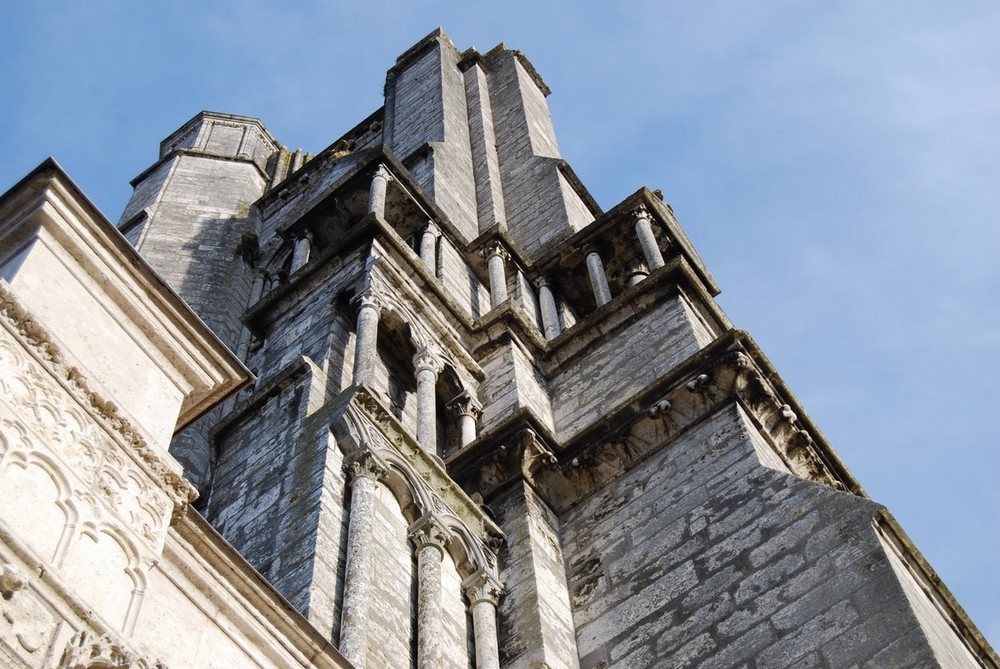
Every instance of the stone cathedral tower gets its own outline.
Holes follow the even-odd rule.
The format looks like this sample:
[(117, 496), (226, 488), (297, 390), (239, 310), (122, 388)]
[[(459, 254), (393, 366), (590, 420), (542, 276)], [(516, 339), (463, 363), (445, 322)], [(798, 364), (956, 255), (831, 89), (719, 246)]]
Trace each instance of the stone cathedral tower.
[[(242, 559), (267, 580), (245, 606), (284, 612), (271, 587), (295, 609), (280, 614), (335, 646), (300, 661), (301, 666), (534, 668), (669, 667), (999, 667), (998, 658), (886, 510), (868, 498), (749, 336), (732, 325), (713, 299), (720, 290), (662, 197), (644, 188), (604, 212), (559, 154), (546, 100), (549, 89), (524, 55), (501, 45), (486, 54), (459, 50), (438, 30), (401, 55), (386, 77), (385, 105), (316, 156), (285, 150), (256, 118), (201, 112), (161, 143), (159, 160), (139, 176), (118, 228), (139, 254), (257, 378), (174, 435), (170, 451), (201, 496), (194, 505), (239, 555), (212, 544), (238, 580), (255, 578)], [(263, 636), (242, 644), (246, 666), (291, 666), (264, 648)], [(191, 537), (201, 520), (191, 512), (176, 514), (171, 536)], [(157, 646), (152, 632), (136, 642), (141, 650), (185, 658), (183, 651)], [(189, 666), (225, 666), (200, 653)]]

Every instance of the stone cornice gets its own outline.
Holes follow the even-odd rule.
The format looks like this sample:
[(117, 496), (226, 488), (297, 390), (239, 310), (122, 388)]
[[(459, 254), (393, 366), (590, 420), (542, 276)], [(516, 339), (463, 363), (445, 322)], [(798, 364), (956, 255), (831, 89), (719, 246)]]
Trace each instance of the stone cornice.
[[(527, 480), (559, 512), (628, 471), (653, 453), (658, 452), (720, 409), (735, 402), (745, 410), (789, 472), (801, 478), (862, 496), (867, 496), (748, 335), (733, 329), (673, 369), (671, 373), (635, 395), (631, 403), (562, 444), (522, 414), (522, 430), (510, 420), (503, 428), (482, 437), (449, 459), (455, 476), (470, 489), (480, 490), (487, 499), (516, 480)], [(524, 429), (532, 431), (532, 439), (526, 441)]]
[(269, 583), (197, 512), (191, 512), (172, 527), (164, 551), (164, 560), (156, 567), (182, 591), (189, 592), (193, 604), (214, 617), (222, 615), (236, 619), (247, 617), (268, 642), (257, 647), (256, 652), (270, 656), (279, 664), (291, 656), (302, 666), (331, 669), (351, 666), (323, 633), (319, 631)]
[(102, 426), (120, 448), (122, 452), (168, 495), (173, 505), (174, 520), (183, 514), (189, 503), (197, 497), (197, 492), (191, 484), (184, 479), (176, 463), (167, 461), (159, 450), (151, 446), (130, 421), (120, 414), (116, 404), (93, 391), (79, 371), (65, 362), (59, 348), (46, 329), (31, 316), (7, 289), (4, 283), (0, 281), (0, 323), (69, 396)]
[[(73, 266), (74, 280), (80, 282), (76, 294), (101, 304), (111, 320), (184, 396), (176, 422), (176, 430), (186, 426), (242, 386), (253, 376), (156, 272), (149, 267), (116, 228), (91, 204), (53, 159), (47, 160), (0, 198), (0, 218), (6, 221), (0, 232), (0, 254), (7, 263), (32, 240), (43, 240), (49, 252)], [(54, 311), (59, 297), (28, 292), (19, 296), (28, 309), (36, 310), (40, 304)], [(49, 331), (57, 340), (61, 335), (75, 341), (64, 322), (48, 320)], [(79, 363), (81, 354), (96, 359), (97, 353), (78, 345), (71, 354)], [(11, 282), (16, 292), (19, 280), (16, 272)]]
[(876, 514), (873, 525), (884, 546), (895, 553), (941, 614), (951, 625), (970, 653), (977, 659), (981, 666), (996, 669), (1000, 668), (1000, 658), (931, 566), (926, 560), (888, 510), (883, 507)]

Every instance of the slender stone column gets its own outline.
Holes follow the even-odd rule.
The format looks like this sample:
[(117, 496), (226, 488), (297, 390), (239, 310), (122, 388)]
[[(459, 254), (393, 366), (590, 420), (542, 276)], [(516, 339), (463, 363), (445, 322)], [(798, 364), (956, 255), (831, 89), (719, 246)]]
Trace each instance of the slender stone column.
[(384, 219), (387, 188), (390, 176), (388, 171), (383, 164), (379, 166), (372, 179), (369, 196), (369, 206), (368, 211), (377, 215), (378, 218)]
[(475, 440), (477, 435), (477, 421), (482, 409), (481, 404), (466, 391), (451, 400), (448, 407), (458, 419), (460, 430), (460, 446), (464, 446)]
[(289, 274), (296, 272), (308, 262), (310, 254), (312, 242), (312, 236), (310, 232), (305, 231), (295, 241)]
[(425, 452), (437, 455), (436, 394), (436, 385), (438, 373), (443, 369), (442, 363), (434, 353), (425, 347), (418, 351), (413, 360), (417, 378), (417, 440)]
[(304, 163), (304, 154), (301, 148), (295, 150), (291, 162), (291, 167), (290, 172), (294, 173), (296, 171), (301, 168)]
[(258, 273), (255, 277), (251, 286), (251, 290), (248, 305), (252, 307), (254, 305), (259, 301), (262, 296), (265, 282), (265, 277), (263, 273)]
[(558, 310), (550, 284), (550, 280), (545, 275), (536, 280), (539, 298), (544, 337), (548, 340), (552, 339), (559, 335), (561, 331)]
[(434, 515), (428, 513), (410, 527), (409, 537), (414, 543), (417, 556), (418, 581), (417, 636), (418, 645), (417, 654), (417, 669), (440, 669), (443, 660), (442, 563), (445, 545), (448, 539), (447, 531)]
[(386, 474), (386, 469), (371, 453), (363, 452), (350, 463), (351, 483), (351, 505), (348, 530), (348, 539), (345, 572), (345, 587), (343, 601), (340, 644), (340, 650), (344, 657), (356, 667), (367, 666), (369, 615), (371, 608), (371, 579), (373, 575), (373, 533), (375, 505), (378, 483)]
[(627, 286), (631, 287), (636, 285), (648, 276), (649, 272), (643, 264), (637, 261), (632, 261), (625, 267), (625, 273)]
[(436, 226), (433, 222), (429, 222), (422, 235), (420, 246), (420, 257), (425, 266), (432, 275), (436, 276), (436, 248), (437, 238), (440, 233)]
[(502, 585), (485, 570), (480, 569), (464, 581), (462, 585), (465, 594), (469, 601), (473, 618), (476, 665), (476, 669), (499, 669), (498, 633), (497, 624), (497, 605), (503, 590)]
[(635, 219), (635, 229), (649, 270), (652, 271), (665, 265), (664, 261), (653, 231), (649, 214), (644, 206), (640, 206), (634, 213)]
[(611, 300), (611, 295), (607, 280), (603, 263), (599, 254), (596, 249), (590, 249), (587, 253), (586, 258), (586, 262), (597, 305), (599, 307), (605, 304)]
[(490, 282), (491, 307), (495, 307), (508, 299), (507, 285), (505, 267), (505, 261), (510, 260), (510, 255), (499, 242), (494, 242), (484, 249), (483, 254), (487, 258)]
[(355, 385), (370, 382), (376, 353), (379, 316), (381, 309), (381, 302), (369, 291), (362, 294), (355, 298), (359, 305), (357, 318), (356, 335), (356, 343), (353, 376)]

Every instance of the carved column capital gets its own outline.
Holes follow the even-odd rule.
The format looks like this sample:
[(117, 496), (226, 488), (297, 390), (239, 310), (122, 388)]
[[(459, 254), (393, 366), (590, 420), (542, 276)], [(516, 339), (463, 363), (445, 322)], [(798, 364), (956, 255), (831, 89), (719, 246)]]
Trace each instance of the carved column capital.
[(385, 165), (380, 163), (377, 167), (373, 173), (373, 179), (378, 178), (388, 181), (392, 180), (391, 174)]
[(641, 204), (629, 214), (631, 221), (635, 222), (642, 219), (650, 220), (651, 216), (645, 204)]
[(371, 452), (366, 450), (359, 453), (350, 459), (346, 466), (349, 472), (352, 484), (360, 478), (366, 478), (378, 482), (385, 478), (388, 472), (388, 467), (377, 457)]
[(499, 241), (489, 242), (482, 250), (481, 255), (488, 260), (493, 257), (499, 257), (505, 261), (511, 261), (511, 255)]
[(487, 602), (496, 607), (504, 592), (503, 584), (485, 569), (480, 569), (463, 581), (461, 589), (473, 607), (482, 602)]
[(357, 305), (358, 309), (365, 308), (371, 308), (380, 313), (385, 307), (384, 301), (373, 291), (370, 289), (358, 294), (350, 301)]
[(447, 406), (458, 417), (467, 416), (477, 420), (482, 411), (482, 404), (466, 391), (464, 391), (449, 402)]
[(118, 669), (140, 669), (144, 667), (164, 669), (164, 665), (160, 661), (140, 656), (109, 635), (99, 636), (85, 630), (74, 635), (67, 645), (59, 665), (59, 669), (86, 669), (90, 667), (114, 667)]
[(413, 364), (415, 369), (418, 373), (422, 371), (431, 371), (436, 375), (443, 370), (444, 365), (439, 355), (428, 347), (423, 347), (413, 356)]
[(450, 533), (437, 516), (432, 513), (427, 513), (411, 525), (408, 529), (408, 537), (413, 541), (418, 552), (424, 547), (434, 547), (443, 553), (444, 548), (450, 539)]
[(424, 234), (430, 234), (436, 237), (441, 235), (441, 231), (437, 224), (432, 220), (428, 220), (427, 224), (424, 230)]
[(551, 287), (552, 282), (548, 275), (542, 275), (534, 279), (534, 285), (539, 289), (546, 287)]

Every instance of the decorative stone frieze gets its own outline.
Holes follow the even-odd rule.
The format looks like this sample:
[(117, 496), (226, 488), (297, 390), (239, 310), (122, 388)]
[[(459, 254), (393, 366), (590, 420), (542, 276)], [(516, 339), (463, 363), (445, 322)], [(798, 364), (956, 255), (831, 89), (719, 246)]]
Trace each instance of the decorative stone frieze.
[[(727, 403), (738, 402), (764, 434), (776, 457), (792, 474), (840, 490), (862, 492), (854, 480), (810, 424), (803, 423), (800, 411), (792, 410), (792, 399), (771, 380), (775, 378), (755, 345), (746, 334), (734, 330), (677, 367), (672, 375), (647, 393), (659, 399), (631, 405), (608, 417), (597, 433), (585, 433), (569, 444), (548, 444), (536, 429), (524, 429), (513, 439), (505, 439), (476, 465), (475, 480), (486, 497), (518, 476), (529, 481), (556, 511), (563, 510), (639, 463), (645, 454), (663, 447)], [(484, 453), (490, 451), (489, 444), (483, 444)]]
[(152, 448), (126, 418), (119, 415), (116, 405), (95, 393), (76, 369), (67, 365), (46, 331), (25, 312), (4, 286), (0, 284), (0, 324), (4, 327), (0, 340), (0, 389), (4, 390), (1, 400), (9, 405), (14, 415), (33, 416), (43, 407), (49, 413), (46, 420), (33, 421), (30, 427), (21, 420), (11, 418), (0, 427), (3, 433), (13, 429), (24, 436), (20, 441), (28, 450), (35, 448), (32, 433), (62, 457), (69, 467), (116, 512), (125, 524), (153, 546), (160, 541), (171, 518), (183, 513), (197, 494), (193, 487)]
[(107, 635), (99, 636), (88, 631), (81, 631), (73, 636), (63, 653), (57, 669), (168, 669), (163, 663), (143, 656), (131, 650), (124, 644)]

